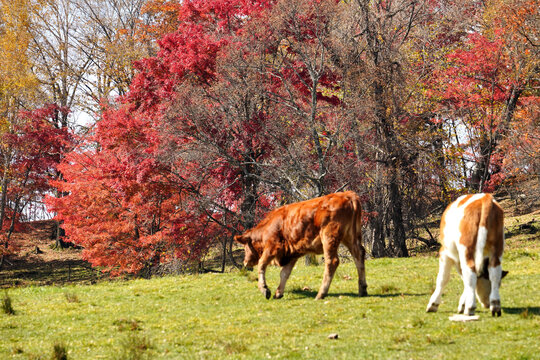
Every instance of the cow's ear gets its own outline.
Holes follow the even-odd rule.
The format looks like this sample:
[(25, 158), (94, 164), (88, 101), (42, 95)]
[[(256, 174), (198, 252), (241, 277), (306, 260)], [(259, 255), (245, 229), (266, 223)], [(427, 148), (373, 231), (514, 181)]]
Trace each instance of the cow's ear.
[(501, 279), (505, 277), (509, 272), (510, 271), (504, 271), (503, 269)]
[(246, 238), (242, 235), (235, 235), (234, 238), (235, 241), (241, 244), (246, 244), (248, 240), (247, 238)]

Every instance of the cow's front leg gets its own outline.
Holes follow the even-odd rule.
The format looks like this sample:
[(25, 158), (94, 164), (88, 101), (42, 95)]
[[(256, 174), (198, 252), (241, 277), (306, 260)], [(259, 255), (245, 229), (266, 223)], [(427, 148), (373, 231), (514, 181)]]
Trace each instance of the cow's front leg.
[(274, 297), (275, 299), (279, 299), (283, 297), (285, 286), (288, 279), (294, 266), (295, 266), (297, 259), (298, 258), (295, 258), (290, 260), (290, 262), (286, 265), (282, 267), (280, 275), (280, 283), (275, 293)]
[(450, 273), (453, 261), (450, 258), (443, 254), (440, 255), (439, 262), (439, 271), (437, 277), (436, 284), (436, 288), (431, 297), (427, 306), (426, 311), (429, 312), (436, 312), (441, 302), (442, 293), (445, 287), (448, 282), (450, 277)]
[(490, 302), (490, 309), (493, 316), (498, 315), (496, 316), (501, 316), (501, 307), (500, 300), (499, 287), (501, 282), (502, 274), (502, 269), (501, 265), (494, 267), (488, 267), (489, 278), (491, 285), (491, 290), (489, 298)]
[(265, 275), (266, 269), (270, 261), (270, 259), (267, 253), (265, 251), (259, 260), (258, 265), (258, 289), (262, 292), (264, 296), (268, 299), (271, 297), (271, 292), (266, 283)]

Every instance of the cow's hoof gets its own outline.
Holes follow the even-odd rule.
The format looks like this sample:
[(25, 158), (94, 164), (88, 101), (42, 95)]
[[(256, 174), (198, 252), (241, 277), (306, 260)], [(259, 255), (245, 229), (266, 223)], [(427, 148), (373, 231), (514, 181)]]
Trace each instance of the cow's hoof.
[(426, 312), (437, 312), (439, 305), (440, 304), (428, 304), (427, 309), (426, 307)]
[(500, 317), (502, 312), (501, 311), (500, 301), (498, 300), (492, 300), (490, 305), (490, 309), (493, 317), (494, 316), (496, 315), (499, 317)]
[(263, 291), (263, 293), (266, 299), (270, 299), (272, 295), (270, 289), (266, 288)]
[(366, 285), (364, 288), (363, 286), (359, 292), (359, 296), (361, 297), (365, 297), (368, 296), (367, 287)]
[(464, 312), (465, 315), (469, 316), (473, 316), (475, 313), (475, 309), (477, 308), (473, 307), (472, 308), (466, 309)]
[(274, 296), (274, 299), (281, 299), (283, 296), (283, 294), (279, 293), (276, 292)]

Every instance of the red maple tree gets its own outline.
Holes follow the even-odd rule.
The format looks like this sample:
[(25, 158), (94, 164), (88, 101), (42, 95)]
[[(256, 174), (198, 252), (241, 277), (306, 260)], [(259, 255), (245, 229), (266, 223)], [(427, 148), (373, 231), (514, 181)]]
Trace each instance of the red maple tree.
[(24, 111), (19, 114), (8, 130), (2, 133), (0, 141), (2, 145), (0, 152), (4, 160), (0, 168), (0, 172), (2, 179), (0, 205), (0, 234), (3, 254), (11, 252), (10, 247), (15, 246), (10, 240), (15, 229), (22, 226), (24, 210), (31, 206), (33, 202), (40, 201), (45, 194), (54, 190), (48, 182), (58, 176), (57, 167), (61, 161), (65, 152), (69, 150), (73, 143), (73, 139), (68, 130), (64, 128), (60, 129), (55, 126), (56, 120), (68, 112), (67, 110), (54, 105), (47, 105), (32, 111)]

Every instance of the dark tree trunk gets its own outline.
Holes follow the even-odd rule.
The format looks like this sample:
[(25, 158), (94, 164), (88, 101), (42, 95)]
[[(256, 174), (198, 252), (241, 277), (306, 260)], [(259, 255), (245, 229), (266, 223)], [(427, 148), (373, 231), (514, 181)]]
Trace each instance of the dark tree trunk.
[(240, 207), (241, 213), (244, 220), (243, 224), (245, 229), (249, 229), (255, 225), (255, 212), (258, 194), (258, 188), (259, 184), (258, 175), (258, 170), (255, 163), (257, 155), (251, 153), (244, 156), (244, 160), (242, 180), (244, 199)]
[(0, 233), (2, 230), (6, 212), (7, 196), (7, 190), (8, 178), (7, 171), (4, 171), (4, 172), (1, 183), (0, 184), (0, 197), (1, 195), (0, 203)]
[(224, 273), (225, 271), (226, 260), (227, 254), (227, 239), (225, 236), (222, 241), (222, 257), (221, 272)]
[(492, 133), (482, 135), (479, 146), (480, 155), (472, 175), (471, 182), (472, 189), (481, 193), (484, 190), (485, 184), (491, 177), (490, 168), (491, 162), (491, 158), (499, 143), (503, 137), (510, 123), (514, 116), (515, 110), (520, 96), (523, 90), (513, 87), (507, 100), (504, 113), (501, 120), (501, 125)]
[(65, 236), (65, 231), (61, 226), (60, 222), (59, 221), (55, 221), (55, 226), (53, 232), (55, 243), (55, 248), (58, 249), (66, 248), (70, 246), (70, 243), (67, 243), (63, 240)]
[(392, 119), (387, 114), (387, 109), (391, 107), (385, 103), (385, 95), (384, 88), (379, 79), (373, 82), (374, 98), (376, 104), (377, 132), (381, 138), (382, 147), (385, 151), (385, 156), (384, 163), (386, 167), (386, 171), (388, 175), (384, 185), (389, 198), (389, 206), (388, 206), (390, 222), (385, 222), (384, 226), (389, 237), (389, 249), (392, 254), (399, 257), (404, 257), (408, 256), (406, 244), (406, 235), (402, 210), (403, 202), (403, 196), (400, 190), (400, 185), (399, 168), (405, 157), (403, 155), (398, 144)]
[(408, 252), (406, 244), (406, 235), (403, 218), (402, 209), (402, 194), (399, 188), (397, 172), (397, 169), (393, 169), (389, 184), (390, 192), (390, 199), (391, 219), (392, 225), (390, 241), (391, 249), (394, 254), (399, 257), (408, 257)]

